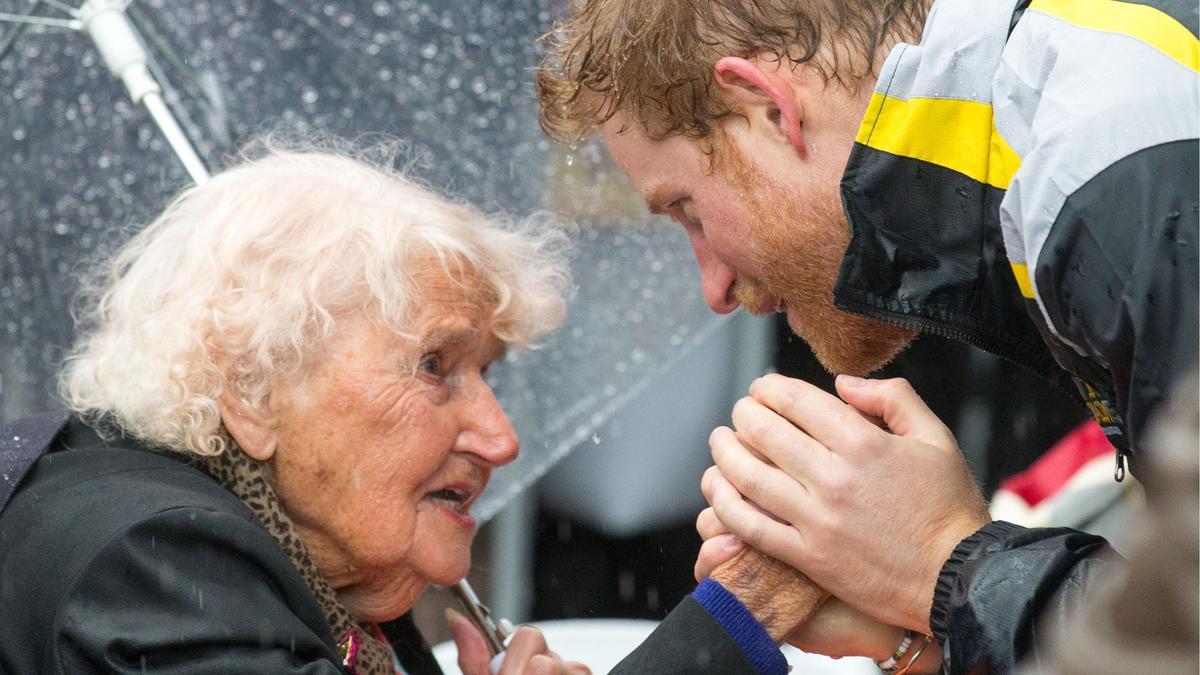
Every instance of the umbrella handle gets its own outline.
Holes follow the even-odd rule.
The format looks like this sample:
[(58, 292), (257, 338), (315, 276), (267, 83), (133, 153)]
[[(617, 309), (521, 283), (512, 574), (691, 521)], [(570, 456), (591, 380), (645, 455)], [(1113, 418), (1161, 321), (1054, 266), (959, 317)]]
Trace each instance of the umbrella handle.
[(144, 97), (151, 93), (161, 93), (161, 89), (147, 69), (148, 54), (124, 11), (124, 3), (120, 0), (88, 0), (79, 9), (78, 16), (83, 28), (92, 38), (111, 73), (125, 84), (135, 104), (141, 104)]

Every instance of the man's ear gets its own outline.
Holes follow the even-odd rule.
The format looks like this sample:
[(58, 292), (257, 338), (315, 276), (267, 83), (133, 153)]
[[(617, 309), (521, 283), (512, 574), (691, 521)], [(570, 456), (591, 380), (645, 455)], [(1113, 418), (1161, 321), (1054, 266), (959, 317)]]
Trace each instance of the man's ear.
[(268, 400), (264, 399), (257, 405), (252, 405), (226, 391), (219, 400), (219, 408), (223, 423), (230, 434), (247, 455), (260, 462), (266, 462), (272, 457), (277, 447), (278, 431), (271, 413)]
[(801, 159), (805, 158), (807, 151), (802, 134), (803, 106), (796, 100), (792, 88), (781, 78), (764, 71), (753, 61), (738, 57), (724, 57), (715, 64), (714, 69), (716, 83), (744, 109), (751, 115), (757, 111), (764, 115), (767, 121), (782, 135), (798, 154)]

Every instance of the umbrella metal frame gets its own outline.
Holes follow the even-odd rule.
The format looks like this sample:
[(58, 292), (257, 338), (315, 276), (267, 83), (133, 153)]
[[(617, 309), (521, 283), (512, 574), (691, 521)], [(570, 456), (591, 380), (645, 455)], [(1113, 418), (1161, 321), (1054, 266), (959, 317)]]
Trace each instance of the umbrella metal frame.
[(16, 27), (0, 46), (0, 59), (9, 50), (26, 27), (33, 26), (73, 30), (87, 33), (92, 39), (110, 72), (124, 84), (133, 102), (145, 108), (194, 182), (199, 185), (209, 179), (209, 171), (162, 97), (162, 87), (148, 68), (149, 56), (137, 27), (130, 20), (125, 11), (134, 0), (86, 0), (79, 8), (73, 8), (58, 0), (32, 0), (29, 12), (44, 4), (67, 14), (69, 18), (48, 17), (30, 13), (18, 14), (0, 12), (0, 22), (15, 23)]

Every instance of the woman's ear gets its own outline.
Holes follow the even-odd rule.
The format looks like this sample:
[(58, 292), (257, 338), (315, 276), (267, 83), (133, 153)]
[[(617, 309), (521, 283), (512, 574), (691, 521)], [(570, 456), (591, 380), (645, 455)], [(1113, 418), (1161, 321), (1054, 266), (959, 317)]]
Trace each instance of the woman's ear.
[(801, 159), (805, 159), (807, 152), (802, 132), (803, 108), (794, 95), (793, 89), (784, 79), (766, 72), (753, 61), (738, 57), (723, 57), (714, 66), (715, 82), (749, 114), (762, 114), (773, 129), (791, 145)]
[(226, 391), (219, 401), (220, 414), (226, 429), (246, 454), (257, 461), (264, 462), (270, 460), (277, 448), (278, 431), (271, 413), (268, 400), (264, 398), (258, 405), (252, 405)]

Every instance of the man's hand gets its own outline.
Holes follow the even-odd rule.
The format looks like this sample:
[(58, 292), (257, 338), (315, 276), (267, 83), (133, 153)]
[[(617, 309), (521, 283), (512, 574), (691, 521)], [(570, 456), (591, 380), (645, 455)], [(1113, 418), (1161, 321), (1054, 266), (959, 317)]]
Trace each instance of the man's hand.
[[(836, 598), (828, 598), (807, 621), (787, 635), (786, 642), (806, 652), (834, 657), (863, 656), (879, 661), (886, 659), (896, 649), (904, 635), (903, 629), (880, 622), (856, 610)], [(698, 581), (711, 574), (712, 570), (730, 560), (746, 549), (745, 545), (722, 524), (711, 507), (701, 512), (697, 519), (697, 530), (704, 541), (696, 562), (695, 575)], [(931, 643), (912, 672), (933, 672), (941, 665), (940, 650)]]
[(731, 560), (716, 568), (708, 575), (736, 597), (747, 608), (776, 644), (782, 643), (785, 637), (807, 621), (828, 596), (801, 573), (781, 562), (752, 549), (748, 549), (739, 553)]
[(985, 503), (950, 433), (904, 380), (866, 380), (841, 376), (836, 383), (842, 401), (805, 382), (770, 374), (752, 383), (749, 397), (739, 401), (732, 412), (735, 431), (722, 427), (714, 431), (709, 442), (718, 469), (707, 472), (701, 485), (717, 519), (742, 541), (807, 573), (817, 584), (853, 607), (884, 622), (929, 634), (929, 613), (938, 572), (958, 542), (989, 521)]
[[(529, 626), (521, 626), (509, 641), (498, 675), (590, 675), (590, 670), (582, 664), (575, 662), (565, 662), (556, 654), (549, 650), (541, 631)], [(482, 634), (466, 617), (452, 610), (447, 610), (447, 618), (452, 636), (458, 649), (458, 664), (464, 675), (490, 675), (489, 665), (493, 657)]]

